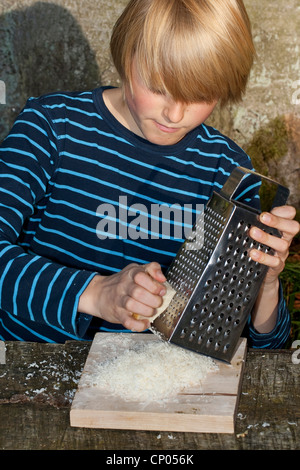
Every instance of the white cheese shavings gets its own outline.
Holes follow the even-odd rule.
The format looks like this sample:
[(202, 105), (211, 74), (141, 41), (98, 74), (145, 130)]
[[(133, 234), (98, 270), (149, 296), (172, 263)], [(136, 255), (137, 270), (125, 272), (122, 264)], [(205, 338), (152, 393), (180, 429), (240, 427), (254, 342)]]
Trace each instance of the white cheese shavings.
[(128, 343), (128, 349), (114, 357), (97, 365), (90, 380), (90, 385), (97, 387), (111, 396), (117, 396), (126, 400), (143, 402), (162, 401), (170, 398), (190, 387), (200, 387), (208, 373), (218, 370), (216, 363), (210, 358), (161, 341), (157, 342), (144, 341), (137, 344)]

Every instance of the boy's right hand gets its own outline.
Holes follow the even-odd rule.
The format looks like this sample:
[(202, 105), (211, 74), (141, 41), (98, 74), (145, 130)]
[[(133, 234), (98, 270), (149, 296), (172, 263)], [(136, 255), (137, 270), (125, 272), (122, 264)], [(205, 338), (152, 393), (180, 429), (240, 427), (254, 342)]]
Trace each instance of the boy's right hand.
[(166, 294), (166, 289), (163, 285), (166, 279), (158, 263), (153, 262), (145, 265), (131, 264), (118, 273), (108, 276), (96, 275), (80, 297), (78, 308), (79, 312), (86, 313), (100, 318), (112, 323), (122, 324), (127, 329), (139, 332), (149, 328), (150, 324), (148, 320), (135, 318), (134, 314), (140, 315), (146, 317), (151, 317), (154, 313), (156, 308), (160, 307), (162, 303), (162, 297)]

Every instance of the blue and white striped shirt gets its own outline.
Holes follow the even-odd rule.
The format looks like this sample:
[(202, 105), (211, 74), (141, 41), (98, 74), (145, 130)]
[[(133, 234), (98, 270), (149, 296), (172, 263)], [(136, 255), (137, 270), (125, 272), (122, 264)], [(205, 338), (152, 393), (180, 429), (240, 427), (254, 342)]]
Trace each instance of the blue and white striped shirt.
[[(63, 342), (69, 339), (85, 339), (90, 337), (92, 317), (77, 312), (79, 297), (96, 273), (108, 275), (119, 271), (131, 262), (140, 263), (159, 262), (166, 270), (179, 248), (185, 236), (178, 236), (178, 228), (190, 229), (195, 220), (198, 205), (205, 205), (214, 191), (220, 190), (235, 166), (252, 167), (249, 157), (233, 142), (214, 129), (205, 125), (196, 128), (177, 144), (170, 146), (155, 145), (137, 136), (121, 125), (109, 112), (102, 99), (103, 87), (90, 92), (74, 93), (56, 93), (29, 100), (0, 149), (0, 338), (8, 340)], [(268, 335), (257, 335), (250, 324), (250, 338), (261, 347), (280, 347), (286, 341), (289, 330), (289, 315), (282, 298), (279, 320), (274, 332)], [(184, 214), (179, 212), (170, 225), (170, 236), (163, 236), (166, 227), (163, 213), (153, 211), (163, 207), (185, 207)], [(252, 206), (258, 203), (256, 192), (247, 187), (243, 198)], [(115, 325), (93, 320), (99, 330), (120, 329), (120, 325)]]

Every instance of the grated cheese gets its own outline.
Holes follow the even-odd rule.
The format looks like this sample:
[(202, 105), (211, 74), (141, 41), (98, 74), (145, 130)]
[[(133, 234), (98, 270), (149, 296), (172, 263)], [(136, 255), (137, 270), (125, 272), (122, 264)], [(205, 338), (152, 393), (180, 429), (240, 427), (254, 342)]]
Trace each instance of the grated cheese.
[(189, 387), (200, 386), (205, 379), (208, 373), (218, 370), (218, 366), (211, 358), (194, 353), (163, 341), (149, 341), (133, 343), (128, 336), (120, 339), (126, 347), (121, 354), (119, 345), (115, 343), (115, 356), (114, 350), (110, 348), (110, 358), (94, 366), (94, 372), (89, 377), (90, 385), (99, 388), (106, 393), (130, 401), (148, 402), (165, 400), (175, 396)]

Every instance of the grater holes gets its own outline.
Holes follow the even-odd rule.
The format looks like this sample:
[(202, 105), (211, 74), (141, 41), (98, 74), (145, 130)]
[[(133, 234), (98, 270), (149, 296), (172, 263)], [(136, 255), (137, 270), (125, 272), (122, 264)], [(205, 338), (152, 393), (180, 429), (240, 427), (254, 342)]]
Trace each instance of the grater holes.
[(247, 268), (248, 267), (244, 264), (240, 266), (239, 273), (241, 274), (245, 272)]
[(231, 231), (228, 235), (228, 240), (231, 240), (232, 239), (234, 235), (234, 231)]
[(192, 342), (196, 336), (197, 334), (197, 333), (194, 329), (194, 332), (193, 330), (189, 337), (189, 341)]
[(252, 276), (254, 271), (254, 268), (251, 266), (250, 266), (246, 274), (246, 277)]
[(217, 260), (217, 265), (219, 265), (223, 262), (224, 256), (222, 255), (220, 255)]
[(257, 246), (257, 242), (253, 240), (253, 242), (252, 240), (249, 246), (250, 251), (251, 249)]
[(219, 290), (220, 287), (220, 283), (216, 282), (218, 283), (215, 283), (212, 289), (213, 292), (217, 290)]
[(200, 308), (200, 304), (199, 303), (195, 303), (197, 304), (194, 304), (192, 311), (193, 309), (193, 312), (197, 312)]
[(235, 271), (239, 268), (239, 262), (237, 261), (235, 261), (232, 266), (232, 270)]
[(203, 342), (203, 335), (201, 335), (199, 336), (197, 341), (199, 345)]
[(254, 279), (256, 279), (260, 276), (261, 272), (262, 271), (258, 270), (254, 273)]
[(228, 297), (229, 299), (233, 297), (235, 293), (235, 289), (231, 289), (228, 293)]
[(186, 334), (188, 330), (188, 328), (184, 328), (181, 330), (180, 337), (181, 338), (185, 338)]
[(219, 268), (215, 273), (215, 277), (217, 277), (221, 276), (222, 272), (221, 268), (220, 270)]
[[(184, 272), (180, 264), (175, 277), (181, 277), (181, 282), (190, 287), (189, 296), (193, 294), (194, 301), (188, 307), (186, 313), (190, 312), (184, 324), (183, 318), (180, 319), (181, 323), (176, 333), (179, 337), (181, 331), (182, 343), (193, 344), (199, 344), (198, 351), (218, 351), (217, 357), (224, 352), (230, 350), (235, 336), (242, 327), (247, 306), (250, 301), (251, 290), (255, 283), (255, 278), (261, 277), (262, 269), (249, 256), (249, 247), (258, 247), (259, 243), (252, 240), (248, 233), (250, 225), (243, 220), (232, 223), (230, 232), (225, 238), (225, 247), (223, 241), (220, 244), (223, 252), (213, 256), (210, 263), (208, 257), (214, 253), (215, 247), (215, 240), (219, 242), (220, 217), (211, 210), (205, 221), (205, 247), (198, 250), (186, 252), (182, 259), (184, 260)], [(197, 281), (189, 285), (186, 281), (186, 276)], [(199, 271), (208, 273), (199, 283), (200, 278)], [(258, 249), (265, 250), (266, 246), (260, 245)]]

